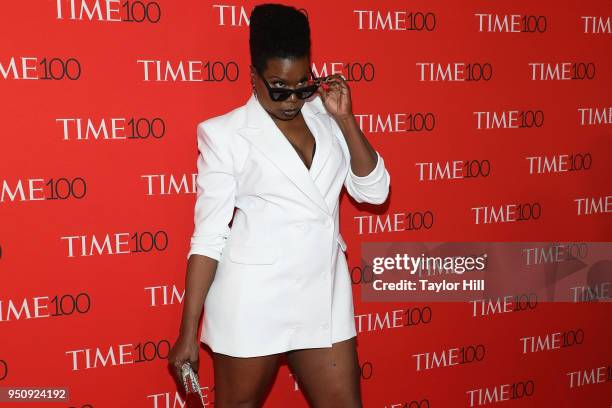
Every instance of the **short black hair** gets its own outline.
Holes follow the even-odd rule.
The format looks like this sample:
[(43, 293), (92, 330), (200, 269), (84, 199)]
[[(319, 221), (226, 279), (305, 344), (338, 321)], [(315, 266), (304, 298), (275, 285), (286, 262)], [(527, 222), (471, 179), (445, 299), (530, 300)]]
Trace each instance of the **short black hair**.
[(266, 68), (268, 59), (276, 57), (283, 58), (300, 58), (304, 56), (310, 57), (311, 47), (310, 30), (308, 18), (304, 13), (294, 7), (278, 4), (267, 3), (254, 6), (250, 18), (249, 40), (251, 63), (259, 73), (263, 73)]

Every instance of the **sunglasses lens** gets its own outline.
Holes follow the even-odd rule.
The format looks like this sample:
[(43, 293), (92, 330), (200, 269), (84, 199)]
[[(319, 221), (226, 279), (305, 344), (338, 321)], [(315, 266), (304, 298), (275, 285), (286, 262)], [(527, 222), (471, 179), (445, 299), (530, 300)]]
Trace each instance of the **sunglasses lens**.
[(292, 93), (296, 93), (297, 97), (300, 99), (307, 99), (315, 93), (318, 88), (318, 84), (313, 84), (293, 91), (288, 89), (270, 89), (270, 96), (273, 101), (283, 101), (289, 98)]
[(301, 99), (306, 99), (313, 95), (316, 91), (318, 87), (317, 85), (313, 85), (304, 88), (298, 92), (298, 98)]
[(271, 99), (275, 101), (282, 101), (287, 99), (291, 94), (291, 92), (286, 90), (274, 90), (270, 92), (271, 98)]

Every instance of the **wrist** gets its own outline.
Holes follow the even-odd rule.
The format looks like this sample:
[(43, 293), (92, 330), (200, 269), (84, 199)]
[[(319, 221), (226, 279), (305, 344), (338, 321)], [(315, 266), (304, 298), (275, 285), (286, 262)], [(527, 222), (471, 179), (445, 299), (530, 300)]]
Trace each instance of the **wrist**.
[(179, 331), (179, 335), (180, 337), (191, 338), (197, 338), (197, 328), (193, 328), (189, 327), (190, 328), (181, 328)]
[(336, 121), (339, 127), (343, 130), (357, 124), (355, 116), (351, 113), (349, 114), (343, 115), (336, 117)]

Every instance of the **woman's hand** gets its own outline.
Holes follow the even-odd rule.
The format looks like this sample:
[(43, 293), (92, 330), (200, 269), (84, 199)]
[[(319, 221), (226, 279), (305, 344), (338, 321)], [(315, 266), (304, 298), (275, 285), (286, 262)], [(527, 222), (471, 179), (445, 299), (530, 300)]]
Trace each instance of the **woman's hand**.
[(171, 349), (168, 356), (169, 367), (171, 370), (178, 384), (182, 386), (181, 367), (185, 361), (189, 361), (193, 369), (197, 374), (199, 367), (199, 342), (197, 338), (183, 335), (179, 335), (176, 342)]
[[(333, 74), (322, 79), (321, 85), (317, 91), (321, 98), (328, 112), (338, 121), (351, 118), (353, 115), (350, 88), (341, 74)], [(325, 85), (327, 85), (327, 89), (323, 89)]]

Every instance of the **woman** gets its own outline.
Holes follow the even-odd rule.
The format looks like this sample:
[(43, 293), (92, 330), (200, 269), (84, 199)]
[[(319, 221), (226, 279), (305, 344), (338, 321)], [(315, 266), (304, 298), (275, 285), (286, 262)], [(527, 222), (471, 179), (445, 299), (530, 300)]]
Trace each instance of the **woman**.
[[(310, 54), (310, 30), (307, 17), (295, 8), (272, 3), (254, 7), (250, 19), (250, 39), (252, 94), (246, 105), (198, 124), (198, 194), (195, 207), (195, 228), (189, 251), (183, 314), (179, 336), (169, 355), (170, 366), (177, 374), (182, 362), (189, 360), (197, 371), (200, 340), (209, 345), (213, 353), (216, 408), (258, 406), (275, 376), (280, 355), (285, 354), (289, 367), (313, 407), (361, 407), (359, 366), (356, 350), (356, 334), (351, 283), (344, 251), (346, 246), (339, 232), (338, 217), (339, 197), (343, 184), (355, 201), (379, 204), (387, 199), (390, 179), (382, 158), (366, 140), (353, 115), (349, 87), (341, 75), (333, 75), (320, 81), (312, 76)], [(198, 340), (197, 329), (203, 306), (204, 316), (202, 335)]]

